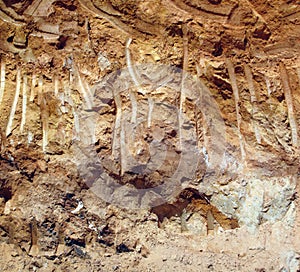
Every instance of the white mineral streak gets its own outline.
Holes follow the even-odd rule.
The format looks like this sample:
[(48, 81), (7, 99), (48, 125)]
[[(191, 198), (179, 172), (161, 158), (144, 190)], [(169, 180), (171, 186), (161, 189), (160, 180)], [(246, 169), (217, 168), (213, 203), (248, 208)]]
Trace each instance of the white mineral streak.
[(240, 144), (241, 154), (242, 161), (245, 162), (246, 155), (245, 150), (245, 146), (243, 137), (241, 131), (240, 126), (241, 128), (241, 117), (239, 111), (239, 93), (236, 78), (233, 64), (232, 64), (231, 60), (227, 59), (226, 58), (226, 63), (233, 91), (235, 100), (235, 104), (237, 120), (238, 134)]
[(14, 99), (10, 114), (7, 126), (6, 132), (6, 136), (10, 135), (12, 131), (12, 126), (16, 110), (20, 93), (21, 87), (21, 68), (19, 67), (17, 68), (16, 85), (15, 95)]
[(285, 95), (286, 102), (287, 104), (288, 116), (291, 129), (292, 137), (292, 144), (294, 147), (298, 147), (298, 132), (297, 123), (294, 112), (293, 100), (288, 74), (285, 65), (281, 62), (279, 66), (283, 88)]
[(26, 73), (23, 77), (23, 91), (22, 108), (22, 116), (20, 130), (22, 132), (24, 131), (24, 127), (26, 123), (26, 119), (27, 103), (27, 89), (28, 83), (27, 76)]

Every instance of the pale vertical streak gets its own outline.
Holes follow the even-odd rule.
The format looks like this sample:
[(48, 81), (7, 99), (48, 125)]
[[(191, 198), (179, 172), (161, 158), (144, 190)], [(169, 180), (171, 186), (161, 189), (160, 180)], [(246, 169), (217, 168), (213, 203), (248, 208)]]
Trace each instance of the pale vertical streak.
[(38, 102), (37, 102), (39, 106), (41, 104), (43, 92), (43, 78), (42, 74), (39, 78), (38, 83)]
[(239, 93), (236, 78), (233, 64), (232, 64), (231, 60), (227, 59), (226, 58), (226, 63), (233, 91), (235, 102), (236, 113), (237, 119), (238, 135), (240, 144), (241, 152), (241, 156), (243, 161), (245, 161), (246, 155), (245, 151), (244, 142), (243, 135), (242, 137), (240, 126), (241, 128), (241, 117), (239, 111)]
[(1, 69), (0, 82), (1, 80), (0, 85), (0, 104), (1, 104), (3, 99), (5, 88), (6, 71), (6, 63), (2, 57), (1, 62)]
[(28, 101), (32, 102), (34, 101), (35, 93), (35, 88), (37, 80), (36, 74), (34, 73), (33, 72), (32, 77), (31, 87), (30, 100)]
[(186, 75), (188, 68), (188, 42), (187, 29), (186, 25), (183, 25), (182, 29), (183, 33), (183, 62), (182, 73), (180, 89), (179, 108), (179, 136), (180, 148), (182, 148), (182, 134), (183, 116), (183, 109), (184, 103), (186, 99), (186, 96), (184, 88), (184, 83)]
[(117, 140), (119, 132), (120, 132), (120, 172), (121, 177), (124, 173), (124, 169), (126, 168), (126, 155), (127, 157), (126, 151), (125, 132), (124, 123), (122, 123), (122, 103), (121, 98), (119, 93), (114, 93), (114, 97), (116, 108), (116, 117), (113, 136), (112, 149), (112, 155), (115, 160), (117, 157), (117, 150), (118, 144)]
[(123, 176), (124, 172), (124, 171), (126, 168), (126, 155), (127, 157), (126, 150), (125, 134), (124, 121), (123, 123), (121, 119), (121, 123), (120, 140), (120, 147), (121, 155), (120, 153), (121, 167), (121, 176)]
[(84, 85), (86, 89), (88, 96), (89, 96), (91, 105), (93, 106), (93, 101), (94, 103), (93, 98), (94, 94), (89, 85), (87, 81), (85, 80), (83, 80)]
[(268, 96), (269, 98), (272, 92), (271, 88), (271, 84), (269, 78), (265, 77), (265, 79), (267, 90)]
[(28, 85), (27, 77), (26, 73), (23, 77), (23, 92), (22, 109), (22, 117), (21, 122), (20, 131), (23, 132), (25, 124), (26, 124), (26, 118), (27, 102), (27, 83)]
[(148, 128), (150, 128), (152, 123), (152, 114), (154, 106), (154, 102), (152, 98), (148, 98), (148, 104), (149, 108), (148, 113), (148, 117), (147, 124)]
[[(129, 47), (131, 43), (132, 39), (130, 38), (129, 37), (126, 43), (125, 56), (126, 54), (126, 61), (129, 73), (133, 81), (135, 86), (137, 87), (138, 91), (144, 95), (145, 93), (140, 86), (140, 85), (136, 77), (135, 71), (133, 69), (131, 61), (131, 57)], [(132, 116), (131, 121), (132, 123), (136, 123), (137, 115), (137, 102), (135, 94), (132, 90), (132, 89), (130, 86), (129, 97), (131, 102), (132, 110)]]
[(49, 122), (49, 115), (45, 98), (43, 97), (41, 102), (41, 106), (42, 124), (42, 130), (43, 134), (42, 145), (43, 152), (45, 152), (48, 144), (48, 140)]
[(42, 147), (44, 153), (46, 150), (46, 148), (48, 144), (48, 122), (44, 122), (43, 125), (43, 145)]
[(281, 62), (280, 62), (279, 66), (280, 70), (281, 78), (285, 96), (286, 102), (287, 104), (288, 116), (291, 129), (292, 137), (292, 144), (294, 147), (298, 147), (298, 131), (296, 119), (294, 114), (294, 110), (292, 94), (288, 75), (285, 65)]
[(59, 86), (59, 80), (57, 75), (55, 75), (54, 80), (54, 92), (56, 98), (58, 96)]
[(42, 142), (42, 149), (44, 153), (48, 144), (48, 140), (49, 122), (49, 110), (46, 98), (44, 93), (43, 82), (43, 78), (44, 77), (40, 76), (39, 81), (38, 101), (39, 102), (40, 110), (42, 125), (42, 135), (43, 133)]
[(114, 94), (114, 98), (116, 107), (116, 116), (114, 128), (112, 143), (112, 155), (114, 159), (117, 157), (117, 153), (116, 155), (117, 149), (117, 140), (118, 134), (121, 128), (122, 110), (122, 104), (120, 95), (117, 93), (118, 94)]
[(300, 84), (300, 67), (297, 67), (297, 73), (299, 81), (299, 86)]
[[(257, 12), (252, 3), (248, 0), (243, 0), (240, 2), (244, 2), (246, 5), (244, 6), (247, 6), (248, 3), (248, 5), (251, 9), (254, 15), (260, 19), (265, 25), (269, 25), (268, 24), (264, 18), (261, 14)], [(240, 4), (243, 5), (243, 3)]]
[(66, 84), (65, 84), (64, 88), (65, 92), (65, 96), (68, 97), (71, 95), (71, 90), (73, 86), (73, 75), (71, 69), (69, 69), (69, 82)]
[(130, 47), (130, 43), (131, 45), (132, 39), (130, 38), (128, 38), (126, 44), (125, 54), (126, 56), (126, 62), (128, 69), (130, 75), (134, 83), (138, 90), (138, 92), (144, 95), (145, 95), (146, 92), (145, 91), (141, 86), (137, 78), (136, 72), (135, 71), (132, 65), (131, 58)]
[(10, 114), (7, 126), (6, 132), (6, 136), (7, 136), (11, 133), (12, 129), (12, 125), (16, 110), (20, 93), (21, 85), (21, 68), (19, 67), (17, 68), (16, 85), (15, 95), (14, 99)]
[(253, 127), (257, 142), (260, 144), (261, 144), (261, 137), (260, 133), (259, 128), (255, 122), (254, 118), (258, 111), (257, 106), (257, 98), (253, 81), (253, 76), (249, 66), (246, 63), (244, 66), (246, 78), (247, 80), (250, 93), (250, 97), (252, 108), (252, 123)]
[[(78, 83), (82, 94), (86, 104), (86, 106), (89, 110), (90, 109), (93, 107), (92, 99), (88, 89), (83, 85), (85, 85), (83, 80), (80, 74), (79, 70), (75, 64), (74, 65), (74, 71), (78, 80)], [(71, 76), (71, 73), (70, 74)]]
[[(203, 145), (202, 149), (204, 157), (208, 156), (206, 151), (205, 153), (206, 148), (207, 149), (209, 142), (206, 136), (207, 136), (208, 132), (207, 122), (205, 120), (205, 115), (202, 114), (204, 121), (202, 124), (203, 133)], [(200, 79), (202, 72), (200, 67), (198, 63), (196, 64), (196, 68), (198, 79)], [(200, 92), (200, 107), (202, 106), (204, 102), (203, 99), (203, 93), (201, 89)], [(197, 106), (195, 109), (195, 120), (197, 120), (198, 110)], [(196, 131), (197, 137), (199, 136), (198, 133), (198, 129), (196, 126)], [(208, 159), (207, 157), (207, 163), (208, 161), (209, 157)]]
[(74, 121), (74, 127), (75, 133), (74, 133), (75, 135), (74, 140), (80, 140), (79, 131), (80, 133), (80, 126), (79, 119), (78, 115), (73, 106), (72, 105), (72, 110)]

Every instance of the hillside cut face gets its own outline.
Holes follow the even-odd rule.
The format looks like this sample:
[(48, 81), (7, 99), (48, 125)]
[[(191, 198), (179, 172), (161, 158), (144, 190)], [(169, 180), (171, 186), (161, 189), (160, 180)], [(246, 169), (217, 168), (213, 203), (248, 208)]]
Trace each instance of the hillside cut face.
[(143, 1), (99, 0), (0, 0), (0, 252), (0, 271), (283, 271), (300, 271), (300, 217), (299, 213), (300, 77), (300, 1), (206, 0), (147, 0)]

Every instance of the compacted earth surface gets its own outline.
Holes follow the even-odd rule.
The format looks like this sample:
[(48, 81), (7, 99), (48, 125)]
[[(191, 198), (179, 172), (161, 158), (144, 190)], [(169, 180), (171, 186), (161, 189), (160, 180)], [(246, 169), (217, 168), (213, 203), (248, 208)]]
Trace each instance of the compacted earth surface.
[(0, 0), (0, 271), (262, 271), (300, 272), (300, 184), (299, 154), (300, 138), (300, 2), (295, 0), (147, 0), (143, 1), (99, 0)]

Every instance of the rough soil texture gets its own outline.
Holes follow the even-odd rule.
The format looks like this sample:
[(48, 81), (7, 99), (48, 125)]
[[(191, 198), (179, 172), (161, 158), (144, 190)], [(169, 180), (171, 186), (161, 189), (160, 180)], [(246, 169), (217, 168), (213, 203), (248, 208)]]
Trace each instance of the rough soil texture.
[(299, 151), (300, 93), (300, 1), (261, 0), (147, 0), (143, 1), (99, 0), (14, 0), (0, 0), (0, 144), (0, 271), (266, 271), (300, 271)]

